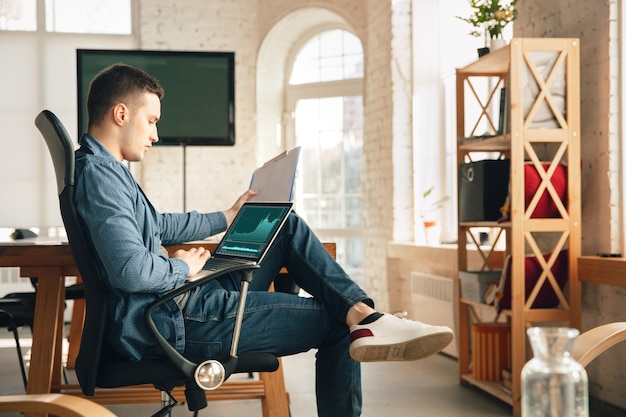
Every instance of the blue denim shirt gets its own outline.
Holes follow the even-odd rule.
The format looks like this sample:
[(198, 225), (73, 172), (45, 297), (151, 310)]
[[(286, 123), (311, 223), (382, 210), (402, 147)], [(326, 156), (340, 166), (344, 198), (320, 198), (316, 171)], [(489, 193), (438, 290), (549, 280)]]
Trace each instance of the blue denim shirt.
[[(195, 212), (160, 214), (150, 203), (126, 166), (121, 163), (92, 136), (84, 134), (80, 140), (81, 147), (76, 152), (75, 179), (75, 198), (78, 214), (86, 225), (100, 258), (99, 267), (109, 289), (108, 299), (107, 338), (113, 348), (121, 355), (138, 360), (152, 356), (156, 345), (145, 323), (143, 315), (145, 308), (161, 294), (184, 283), (189, 272), (188, 265), (181, 260), (164, 256), (160, 251), (161, 246), (202, 239), (225, 230), (227, 226), (226, 218), (222, 212), (204, 214)], [(185, 340), (183, 316), (175, 301), (169, 301), (153, 313), (154, 320), (164, 337), (182, 354), (185, 347)]]

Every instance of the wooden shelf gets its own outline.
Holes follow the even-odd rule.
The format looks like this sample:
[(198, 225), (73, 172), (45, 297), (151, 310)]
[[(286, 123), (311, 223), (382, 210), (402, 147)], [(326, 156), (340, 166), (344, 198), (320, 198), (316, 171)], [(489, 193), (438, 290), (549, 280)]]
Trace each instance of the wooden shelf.
[(459, 222), (459, 227), (475, 228), (479, 227), (494, 228), (500, 227), (501, 228), (510, 228), (512, 223), (508, 222), (486, 221), (473, 221), (471, 222)]
[(510, 48), (506, 47), (492, 52), (469, 64), (457, 70), (458, 71), (471, 76), (494, 76), (507, 73), (510, 60)]
[[(525, 220), (525, 230), (530, 231), (543, 231), (547, 232), (552, 231), (559, 231), (566, 230), (570, 221), (567, 219), (561, 219), (553, 218), (547, 219), (531, 218)], [(479, 227), (492, 228), (506, 228), (508, 229), (512, 227), (511, 221), (502, 222), (494, 221), (472, 221), (470, 222), (459, 222), (458, 226), (462, 228), (475, 228)]]
[[(475, 301), (466, 299), (464, 298), (460, 298), (459, 301), (461, 303), (472, 306), (477, 308), (492, 309), (495, 311), (495, 307), (492, 305), (484, 303), (480, 303)], [(511, 310), (507, 309), (505, 309), (500, 312), (500, 314), (508, 316), (512, 315), (511, 314)]]
[(510, 150), (511, 143), (509, 134), (505, 135), (496, 136), (480, 138), (464, 138), (459, 140), (459, 149), (469, 152), (491, 152), (506, 151)]
[[(526, 329), (530, 326), (550, 323), (580, 328), (581, 316), (581, 289), (578, 272), (581, 243), (580, 140), (579, 43), (577, 39), (535, 38), (513, 38), (508, 46), (488, 54), (456, 71), (457, 161), (459, 172), (462, 164), (486, 158), (506, 158), (510, 164), (509, 208), (511, 220), (506, 222), (488, 221), (459, 222), (458, 227), (458, 270), (467, 270), (469, 246), (480, 244), (472, 228), (491, 228), (504, 236), (505, 252), (511, 256), (510, 272), (511, 308), (498, 313), (493, 306), (464, 299), (459, 294), (458, 315), (459, 372), (462, 381), (475, 386), (512, 405), (514, 417), (521, 416), (521, 369), (528, 359)], [(513, 376), (511, 394), (504, 392), (499, 383), (476, 380), (471, 374), (473, 361), (471, 324), (481, 320), (481, 313), (489, 314), (488, 308), (511, 325), (511, 372)], [(568, 255), (566, 290), (554, 284), (553, 289), (561, 302), (557, 308), (531, 308), (532, 300), (546, 284), (556, 283), (550, 262), (541, 262), (538, 280), (532, 288), (528, 288), (525, 257), (534, 256), (539, 260), (548, 252), (556, 255), (549, 258), (554, 262), (557, 253), (566, 250)], [(545, 167), (546, 163), (553, 169), (559, 164), (566, 165), (567, 201), (556, 200), (557, 192)], [(531, 213), (545, 196), (558, 207), (554, 218), (532, 218)], [(540, 176), (540, 184), (533, 196), (526, 186), (526, 165), (530, 162)], [(507, 127), (506, 134), (497, 136), (476, 136), (486, 132), (498, 132), (501, 107)], [(580, 265), (591, 271), (608, 266), (586, 259)], [(505, 107), (500, 106), (501, 91), (506, 91)], [(540, 108), (549, 109), (552, 114), (537, 116)], [(490, 253), (479, 248), (484, 260), (488, 262)], [(472, 187), (489, 186), (475, 183)], [(538, 92), (534, 95), (528, 93), (534, 89)], [(498, 156), (484, 156), (494, 152)]]

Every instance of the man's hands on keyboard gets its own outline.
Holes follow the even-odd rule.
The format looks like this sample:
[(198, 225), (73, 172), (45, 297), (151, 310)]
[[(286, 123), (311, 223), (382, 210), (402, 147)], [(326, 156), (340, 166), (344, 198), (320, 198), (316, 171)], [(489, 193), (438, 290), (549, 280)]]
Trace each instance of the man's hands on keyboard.
[(193, 277), (200, 272), (208, 260), (211, 256), (210, 251), (203, 247), (195, 247), (188, 250), (180, 249), (174, 252), (174, 254), (170, 257), (180, 259), (187, 263), (189, 270), (188, 278)]

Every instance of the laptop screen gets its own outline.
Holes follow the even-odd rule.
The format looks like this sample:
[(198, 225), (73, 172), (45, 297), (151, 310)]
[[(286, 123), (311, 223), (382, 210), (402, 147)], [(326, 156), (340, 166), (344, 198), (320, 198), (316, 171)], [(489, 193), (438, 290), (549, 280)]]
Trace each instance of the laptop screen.
[(265, 250), (272, 242), (278, 230), (290, 212), (292, 205), (291, 203), (259, 203), (247, 202), (242, 207), (220, 243), (216, 249), (215, 254), (220, 255), (241, 257), (254, 260), (259, 260), (263, 255)]

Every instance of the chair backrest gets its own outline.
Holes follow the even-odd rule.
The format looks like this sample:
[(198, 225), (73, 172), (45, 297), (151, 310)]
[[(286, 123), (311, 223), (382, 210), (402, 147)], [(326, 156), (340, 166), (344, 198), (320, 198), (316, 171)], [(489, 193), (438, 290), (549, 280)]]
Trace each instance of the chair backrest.
[(41, 133), (47, 145), (51, 155), (57, 182), (61, 214), (72, 253), (85, 286), (86, 312), (84, 326), (79, 352), (75, 366), (77, 375), (81, 388), (85, 395), (93, 395), (96, 386), (104, 336), (106, 317), (106, 288), (95, 265), (97, 255), (76, 210), (74, 198), (74, 171), (75, 157), (74, 144), (60, 120), (51, 111), (44, 110), (35, 118), (35, 124)]

